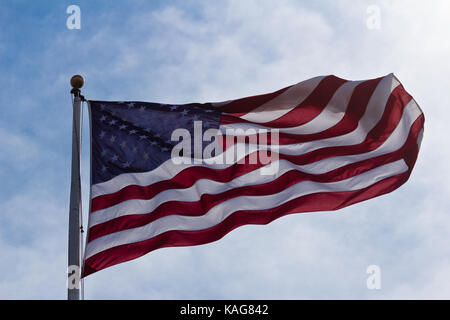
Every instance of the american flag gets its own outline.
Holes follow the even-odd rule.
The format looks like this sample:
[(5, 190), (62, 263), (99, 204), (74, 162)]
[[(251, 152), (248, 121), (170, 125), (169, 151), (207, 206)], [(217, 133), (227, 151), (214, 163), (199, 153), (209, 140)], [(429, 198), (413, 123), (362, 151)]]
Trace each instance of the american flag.
[(266, 224), (284, 215), (295, 213), (335, 210), (393, 191), (408, 180), (417, 157), (423, 132), (424, 116), (420, 108), (392, 73), (383, 77), (361, 81), (349, 81), (332, 75), (316, 77), (271, 93), (217, 103), (196, 103), (177, 105), (131, 101), (120, 102), (90, 101), (91, 129), (91, 199), (83, 272), (83, 277), (116, 264), (134, 259), (158, 248), (205, 244), (219, 239), (235, 228), (248, 224)]

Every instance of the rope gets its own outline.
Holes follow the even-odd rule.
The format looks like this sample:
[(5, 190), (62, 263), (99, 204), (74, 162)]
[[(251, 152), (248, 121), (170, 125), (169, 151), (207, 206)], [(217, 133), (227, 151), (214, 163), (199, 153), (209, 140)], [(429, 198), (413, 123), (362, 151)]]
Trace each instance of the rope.
[[(80, 264), (80, 268), (83, 263), (84, 253), (83, 254), (84, 248), (84, 240), (83, 236), (84, 232), (83, 225), (83, 217), (82, 202), (81, 181), (80, 183), (80, 259), (81, 263)], [(80, 145), (80, 169), (81, 167), (81, 156), (82, 138), (83, 120), (83, 116), (84, 98), (81, 102), (80, 106), (80, 139), (79, 137)], [(82, 277), (80, 280), (81, 289), (80, 292), (80, 299), (84, 301), (84, 280)], [(80, 170), (80, 176), (81, 174), (81, 168)]]

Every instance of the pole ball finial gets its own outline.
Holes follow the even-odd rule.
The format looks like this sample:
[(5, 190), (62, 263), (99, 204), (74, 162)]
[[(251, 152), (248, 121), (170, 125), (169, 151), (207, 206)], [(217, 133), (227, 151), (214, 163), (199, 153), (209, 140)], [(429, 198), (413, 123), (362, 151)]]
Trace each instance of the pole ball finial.
[(80, 89), (82, 88), (84, 84), (84, 80), (82, 76), (80, 75), (75, 75), (71, 78), (70, 82), (71, 86), (76, 89)]

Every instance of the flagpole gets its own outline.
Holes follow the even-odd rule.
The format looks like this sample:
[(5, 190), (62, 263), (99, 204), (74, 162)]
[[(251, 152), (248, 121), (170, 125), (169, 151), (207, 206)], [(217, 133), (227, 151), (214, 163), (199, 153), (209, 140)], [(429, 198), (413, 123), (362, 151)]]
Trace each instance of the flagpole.
[(80, 90), (84, 83), (84, 79), (78, 75), (72, 77), (70, 82), (72, 86), (71, 94), (73, 94), (73, 116), (72, 139), (72, 158), (71, 177), (70, 200), (69, 219), (68, 242), (68, 300), (80, 300), (80, 274), (81, 270), (80, 257), (80, 240), (82, 228), (80, 223), (81, 207), (81, 190), (80, 171), (81, 125), (81, 103), (84, 99)]

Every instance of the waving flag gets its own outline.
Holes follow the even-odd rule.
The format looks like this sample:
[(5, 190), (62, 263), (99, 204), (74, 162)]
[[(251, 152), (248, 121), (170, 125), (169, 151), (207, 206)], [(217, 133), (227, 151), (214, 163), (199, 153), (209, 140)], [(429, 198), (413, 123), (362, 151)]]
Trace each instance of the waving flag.
[(85, 276), (107, 267), (130, 260), (162, 247), (197, 245), (216, 241), (235, 228), (247, 224), (266, 224), (284, 215), (295, 213), (334, 210), (393, 191), (408, 180), (416, 160), (423, 131), (424, 117), (419, 107), (392, 73), (384, 77), (362, 81), (348, 81), (331, 75), (313, 78), (272, 93), (216, 103), (173, 105), (132, 101), (122, 102), (90, 101), (91, 121), (92, 164), (91, 205), (83, 272)]

